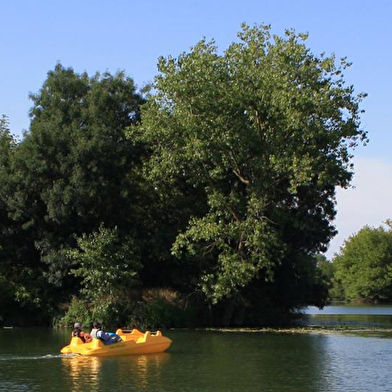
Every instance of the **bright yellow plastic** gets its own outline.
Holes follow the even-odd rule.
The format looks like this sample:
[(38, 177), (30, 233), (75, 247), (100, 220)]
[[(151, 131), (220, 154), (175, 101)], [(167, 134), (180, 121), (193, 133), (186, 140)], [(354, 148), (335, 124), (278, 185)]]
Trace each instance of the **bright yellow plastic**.
[(122, 338), (121, 342), (116, 343), (109, 345), (105, 345), (100, 339), (94, 339), (89, 343), (84, 343), (79, 337), (73, 337), (69, 345), (65, 346), (61, 351), (61, 353), (66, 354), (74, 353), (89, 356), (110, 356), (136, 354), (140, 354), (157, 353), (162, 352), (169, 348), (172, 342), (169, 338), (163, 336), (161, 332), (159, 331), (152, 335), (150, 331), (143, 333), (136, 329), (133, 329), (131, 333), (124, 333), (120, 328), (115, 332)]

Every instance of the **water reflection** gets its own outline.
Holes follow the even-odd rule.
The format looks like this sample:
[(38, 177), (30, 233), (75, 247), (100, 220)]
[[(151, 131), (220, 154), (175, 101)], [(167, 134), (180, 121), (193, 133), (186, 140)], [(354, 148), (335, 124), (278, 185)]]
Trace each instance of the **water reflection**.
[(170, 354), (166, 353), (157, 353), (159, 354), (154, 354), (131, 356), (119, 358), (117, 359), (118, 377), (122, 384), (131, 384), (138, 389), (142, 390), (146, 389), (147, 390), (161, 384), (161, 381), (164, 375), (164, 364), (170, 359)]
[(99, 381), (99, 373), (101, 365), (101, 361), (96, 357), (75, 356), (69, 357), (62, 358), (62, 363), (64, 367), (65, 373), (65, 381), (70, 381), (70, 391), (75, 392), (81, 391), (85, 389), (86, 385), (89, 385), (89, 390), (94, 391), (98, 391)]
[(155, 388), (160, 382), (163, 364), (168, 360), (170, 354), (164, 353), (155, 354), (102, 358), (101, 357), (69, 356), (62, 358), (64, 380), (64, 384), (69, 385), (69, 390), (73, 392), (85, 391), (87, 386), (89, 391), (95, 392), (104, 389), (108, 386), (113, 386), (118, 385), (121, 391), (129, 387), (137, 388), (135, 390), (144, 390), (149, 388), (153, 384)]

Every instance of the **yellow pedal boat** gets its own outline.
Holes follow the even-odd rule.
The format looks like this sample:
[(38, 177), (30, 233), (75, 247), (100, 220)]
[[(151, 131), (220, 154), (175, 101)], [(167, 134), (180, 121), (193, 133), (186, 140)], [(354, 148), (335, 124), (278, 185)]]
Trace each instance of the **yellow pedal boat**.
[(70, 344), (61, 349), (61, 354), (71, 354), (71, 353), (89, 356), (114, 356), (119, 355), (142, 354), (157, 353), (162, 352), (169, 348), (172, 342), (169, 338), (163, 336), (160, 330), (153, 334), (149, 331), (143, 333), (136, 329), (134, 329), (129, 333), (122, 332), (122, 329), (118, 329), (115, 333), (123, 339), (120, 342), (108, 345), (105, 345), (100, 339), (94, 339), (88, 343), (84, 343), (79, 337), (72, 337)]

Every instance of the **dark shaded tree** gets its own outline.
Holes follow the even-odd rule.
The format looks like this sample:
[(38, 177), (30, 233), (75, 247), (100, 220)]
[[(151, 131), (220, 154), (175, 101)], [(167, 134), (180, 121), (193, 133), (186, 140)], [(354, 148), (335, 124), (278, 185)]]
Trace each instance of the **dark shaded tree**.
[(54, 71), (48, 72), (48, 77), (39, 93), (30, 95), (34, 105), (31, 111), (31, 122), (30, 131), (19, 146), (14, 162), (15, 190), (16, 198), (9, 204), (14, 218), (20, 221), (25, 228), (33, 227), (35, 247), (50, 267), (53, 280), (62, 277), (64, 268), (61, 249), (74, 243), (73, 236), (91, 232), (103, 223), (108, 227), (116, 226), (128, 231), (133, 228), (137, 212), (132, 210), (137, 193), (137, 187), (132, 172), (134, 163), (138, 161), (138, 154), (124, 135), (124, 130), (139, 121), (139, 105), (144, 101), (136, 92), (133, 81), (122, 73), (111, 75), (107, 73), (90, 78), (86, 73), (80, 75), (57, 64)]
[(39, 92), (31, 95), (32, 103), (30, 128), (20, 143), (10, 142), (8, 133), (2, 130), (0, 148), (8, 150), (8, 154), (1, 154), (1, 213), (6, 215), (8, 220), (2, 227), (1, 242), (8, 241), (8, 245), (4, 247), (2, 264), (12, 265), (22, 276), (25, 269), (27, 275), (22, 279), (29, 287), (24, 290), (37, 301), (46, 302), (51, 309), (68, 295), (79, 291), (75, 279), (69, 274), (70, 262), (66, 255), (66, 249), (76, 246), (76, 236), (96, 231), (102, 222), (108, 228), (118, 227), (119, 232), (125, 232), (132, 237), (136, 237), (143, 213), (138, 202), (142, 197), (136, 167), (140, 159), (141, 152), (125, 136), (125, 128), (137, 124), (140, 118), (139, 107), (145, 100), (136, 91), (133, 80), (120, 71), (114, 75), (107, 73), (90, 76), (86, 73), (80, 74), (59, 64), (49, 74)]

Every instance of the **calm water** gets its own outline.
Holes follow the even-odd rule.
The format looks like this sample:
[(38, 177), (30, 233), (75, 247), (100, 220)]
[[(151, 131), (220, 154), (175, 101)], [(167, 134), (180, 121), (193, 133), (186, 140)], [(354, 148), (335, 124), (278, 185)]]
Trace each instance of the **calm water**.
[(367, 305), (342, 305), (340, 306), (326, 306), (322, 309), (318, 309), (317, 307), (311, 306), (305, 309), (305, 313), (313, 315), (342, 315), (340, 314), (349, 315), (385, 315), (392, 316), (392, 305), (365, 306)]
[(305, 324), (309, 325), (336, 326), (344, 326), (353, 328), (370, 329), (392, 329), (392, 306), (388, 305), (372, 306), (367, 306), (363, 305), (353, 306), (346, 305), (344, 306), (326, 306), (321, 310), (316, 307), (309, 307), (303, 310), (307, 317)]
[(161, 354), (105, 358), (83, 357), (65, 357), (58, 354), (61, 347), (69, 342), (69, 332), (43, 329), (17, 329), (13, 330), (0, 330), (0, 391), (12, 392), (17, 391), (71, 391), (122, 392), (126, 391), (145, 392), (251, 392), (255, 391), (326, 392), (342, 391), (363, 392), (392, 391), (390, 379), (392, 359), (392, 335), (387, 331), (378, 337), (337, 334), (283, 334), (252, 332), (170, 331), (166, 333), (174, 342), (169, 352)]

